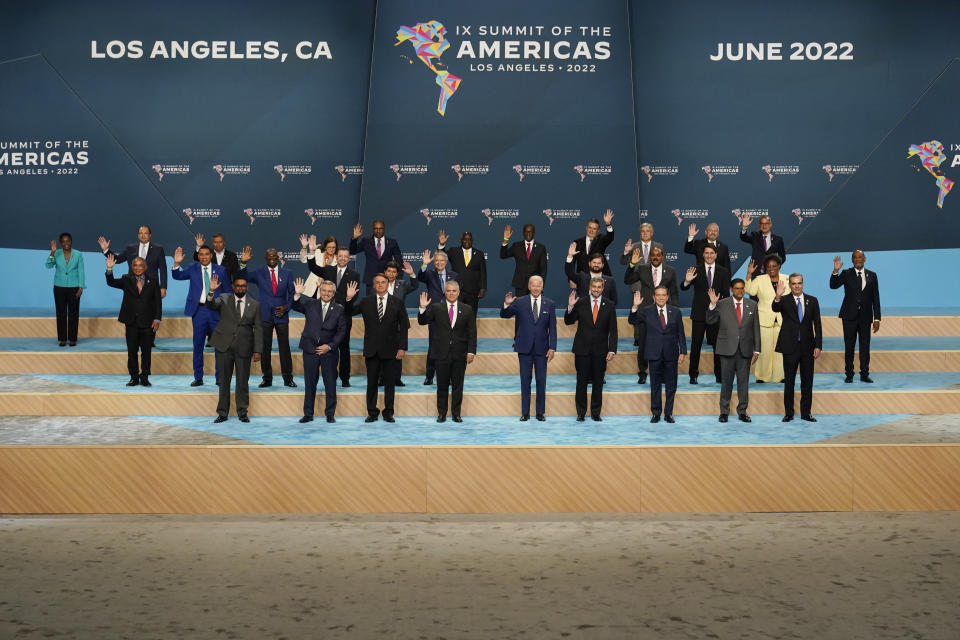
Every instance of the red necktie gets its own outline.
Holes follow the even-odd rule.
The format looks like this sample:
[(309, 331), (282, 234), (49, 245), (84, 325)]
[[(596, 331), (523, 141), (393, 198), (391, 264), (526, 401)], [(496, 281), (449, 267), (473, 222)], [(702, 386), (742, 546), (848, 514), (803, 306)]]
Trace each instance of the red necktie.
[(658, 269), (654, 267), (653, 272), (653, 283), (655, 287), (659, 284), (659, 280)]
[(271, 268), (272, 291), (273, 295), (276, 295), (277, 291), (278, 283), (276, 275), (276, 270)]
[(379, 238), (376, 242), (377, 254), (378, 258), (382, 258), (382, 250)]
[(531, 244), (527, 242), (526, 249), (526, 257), (529, 261), (530, 258), (531, 252)]
[(593, 304), (593, 321), (595, 325), (597, 321), (598, 311), (598, 300), (594, 297)]
[(742, 319), (741, 302), (736, 302), (736, 312), (738, 320), (738, 324), (742, 324)]
[(667, 329), (666, 328), (666, 321), (662, 307), (659, 311), (661, 328), (663, 330)]

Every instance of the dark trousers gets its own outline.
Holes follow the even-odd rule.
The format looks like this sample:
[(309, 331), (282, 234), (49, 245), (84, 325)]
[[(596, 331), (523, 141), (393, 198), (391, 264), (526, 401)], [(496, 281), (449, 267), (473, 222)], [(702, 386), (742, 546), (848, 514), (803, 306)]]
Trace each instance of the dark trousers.
[(536, 414), (545, 414), (546, 373), (547, 365), (546, 355), (524, 354), (518, 354), (521, 383), (521, 414), (530, 415), (531, 380), (534, 373), (536, 380)]
[(474, 316), (476, 317), (478, 309), (479, 300), (478, 296), (479, 290), (469, 291), (462, 289), (459, 301), (464, 304), (469, 305), (474, 311)]
[(721, 414), (729, 414), (734, 375), (736, 374), (738, 399), (737, 415), (747, 413), (749, 398), (749, 373), (752, 357), (744, 357), (739, 350), (732, 356), (720, 356), (721, 388), (719, 405)]
[(277, 337), (281, 371), (284, 381), (292, 380), (292, 358), (289, 339), (289, 326), (288, 322), (280, 323), (269, 321), (261, 321), (263, 336), (263, 349), (261, 361), (261, 370), (264, 381), (271, 382), (273, 377), (272, 360), (272, 353), (273, 331), (276, 330)]
[(346, 325), (346, 332), (344, 338), (339, 347), (338, 366), (339, 379), (343, 382), (349, 382), (351, 374), (350, 343), (350, 338), (352, 326), (352, 319), (348, 318)]
[(217, 351), (217, 362), (219, 394), (217, 409), (218, 415), (226, 417), (229, 413), (230, 405), (230, 395), (231, 381), (235, 369), (237, 378), (236, 387), (237, 416), (246, 416), (249, 408), (249, 391), (248, 386), (251, 364), (251, 356), (239, 357), (232, 348), (225, 351)]
[(429, 356), (430, 352), (432, 349), (432, 345), (434, 337), (434, 326), (432, 322), (428, 326), (428, 350), (426, 360), (426, 369), (425, 378), (431, 379), (434, 377), (436, 369), (436, 363), (434, 359)]
[(644, 352), (644, 348), (646, 337), (646, 324), (635, 326), (635, 343), (638, 348), (636, 357), (637, 359), (637, 369), (638, 375), (645, 374), (648, 366), (648, 362), (645, 358)]
[(78, 287), (64, 287), (54, 286), (54, 295), (56, 312), (58, 341), (63, 342), (67, 341), (75, 343), (78, 337), (79, 305), (80, 300), (76, 295)]
[(141, 361), (139, 369), (139, 373), (143, 375), (151, 375), (151, 351), (153, 343), (154, 332), (150, 326), (139, 327), (134, 324), (125, 324), (125, 334), (128, 356), (127, 361), (128, 371), (132, 379), (138, 376), (138, 349), (141, 355)]
[[(662, 358), (655, 360), (650, 360), (651, 414), (658, 415), (662, 413), (669, 415), (673, 414), (674, 397), (677, 389), (678, 369), (677, 359), (671, 358)], [(661, 390), (665, 386), (666, 403), (662, 403)]]
[[(692, 327), (691, 334), (691, 349), (689, 355), (689, 365), (688, 369), (690, 377), (695, 379), (699, 374), (699, 366), (701, 351), (705, 335), (708, 344), (714, 348), (719, 330), (719, 324), (708, 325), (702, 320), (691, 320)], [(719, 355), (714, 351), (713, 357), (714, 371), (714, 375), (718, 381), (721, 377), (721, 365)]]
[(385, 417), (394, 416), (395, 376), (398, 360), (394, 358), (384, 359), (375, 356), (365, 358), (367, 377), (366, 402), (368, 415), (376, 417), (381, 413), (377, 407), (378, 381), (381, 376), (384, 382), (384, 408), (382, 413)]
[[(195, 380), (202, 380), (204, 372), (204, 349), (206, 341), (212, 334), (219, 321), (219, 313), (202, 305), (197, 308), (192, 318), (193, 336), (193, 371)], [(215, 351), (215, 372), (219, 381), (219, 371), (217, 363), (220, 354)]]
[(436, 361), (437, 388), (437, 410), (439, 416), (446, 416), (448, 408), (448, 393), (452, 386), (452, 416), (460, 416), (462, 403), (465, 372), (467, 364), (465, 358), (449, 360), (442, 360)]
[(315, 401), (319, 378), (322, 376), (325, 396), (325, 416), (335, 416), (337, 404), (337, 394), (336, 390), (338, 351), (332, 351), (322, 356), (315, 353), (303, 352), (303, 359), (305, 392), (303, 408), (303, 415), (313, 417)]
[(591, 416), (599, 417), (601, 413), (602, 403), (603, 381), (607, 363), (605, 354), (601, 355), (592, 354), (588, 355), (575, 355), (576, 381), (575, 404), (578, 417), (587, 414), (587, 386), (592, 383), (592, 392), (590, 404), (590, 412)]
[(798, 367), (800, 371), (800, 388), (801, 392), (800, 409), (801, 416), (811, 415), (812, 406), (812, 391), (814, 372), (814, 359), (812, 353), (802, 353), (796, 351), (791, 354), (783, 354), (783, 362), (785, 379), (784, 384), (784, 403), (785, 415), (794, 416), (794, 394), (795, 380)]
[(860, 374), (866, 376), (869, 372), (871, 329), (871, 320), (864, 322), (842, 320), (843, 334), (845, 350), (845, 374), (851, 377), (854, 373), (854, 353), (857, 341), (859, 337), (859, 352)]

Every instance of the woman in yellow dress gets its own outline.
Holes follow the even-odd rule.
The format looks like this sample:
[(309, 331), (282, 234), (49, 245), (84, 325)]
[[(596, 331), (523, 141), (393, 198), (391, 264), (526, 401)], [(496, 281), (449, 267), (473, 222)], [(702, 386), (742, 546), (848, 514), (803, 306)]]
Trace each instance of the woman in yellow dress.
[(780, 273), (781, 260), (775, 253), (765, 256), (765, 273), (760, 273), (754, 278), (750, 277), (756, 266), (752, 259), (748, 265), (745, 293), (758, 298), (758, 312), (761, 336), (761, 346), (760, 355), (755, 366), (756, 383), (773, 382), (782, 382), (784, 378), (782, 355), (776, 352), (776, 345), (782, 322), (781, 314), (772, 311), (771, 305), (776, 295), (777, 282), (782, 282), (789, 287), (789, 277)]

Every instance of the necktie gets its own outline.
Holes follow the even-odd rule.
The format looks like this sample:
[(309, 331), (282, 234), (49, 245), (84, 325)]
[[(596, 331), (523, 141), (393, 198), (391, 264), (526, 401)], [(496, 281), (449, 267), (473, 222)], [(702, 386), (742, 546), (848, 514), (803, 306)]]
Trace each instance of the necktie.
[(383, 318), (384, 314), (383, 297), (378, 296), (378, 317), (381, 321)]
[(325, 321), (325, 319), (327, 312), (328, 308), (328, 304), (326, 303), (322, 303), (322, 307), (321, 322)]
[(864, 280), (862, 271), (858, 271), (858, 277), (860, 281), (861, 290), (865, 289), (865, 282)]
[[(803, 317), (803, 310), (800, 297), (797, 297), (796, 300), (797, 308), (798, 322), (802, 323)], [(799, 342), (801, 338), (799, 330), (798, 329), (798, 334), (797, 341)]]
[(271, 268), (271, 272), (272, 290), (273, 295), (276, 295), (277, 292), (278, 282), (275, 268)]
[(590, 238), (586, 238), (585, 241), (585, 252), (584, 250), (585, 255), (589, 256), (590, 254), (590, 250), (589, 252), (591, 242)]
[(741, 302), (737, 301), (739, 302), (736, 302), (736, 311), (738, 322), (738, 324), (742, 324), (742, 319)]
[(769, 251), (769, 237), (765, 235), (763, 237), (765, 251)]
[(210, 284), (209, 267), (205, 266), (203, 270), (204, 298), (210, 291)]
[(712, 266), (708, 266), (707, 269), (707, 280), (708, 288), (712, 288)]
[(531, 243), (527, 242), (529, 243), (526, 243), (526, 257), (529, 261), (530, 258), (531, 252)]
[(146, 260), (146, 256), (148, 251), (148, 245), (141, 244), (140, 247), (139, 257), (145, 260)]
[(470, 261), (471, 255), (471, 254), (470, 250), (465, 249), (464, 252), (464, 262), (465, 266), (468, 266)]
[(440, 272), (440, 277), (441, 289), (445, 289), (445, 281), (446, 277), (445, 272)]
[(666, 321), (663, 308), (659, 308), (659, 312), (661, 329), (664, 330), (666, 329)]
[(448, 313), (451, 327), (453, 327), (454, 323), (454, 307), (451, 303), (449, 306), (449, 311)]
[(378, 258), (382, 258), (382, 252), (381, 241), (379, 238), (376, 242), (377, 254)]
[(337, 275), (336, 282), (337, 287), (339, 287), (343, 274), (344, 269), (338, 269)]
[(659, 269), (657, 268), (652, 269), (653, 275), (653, 282), (654, 286), (658, 286), (659, 284)]
[(648, 262), (649, 254), (649, 245), (647, 244), (643, 244), (643, 259), (645, 263)]
[(237, 298), (237, 304), (236, 308), (237, 310), (238, 316), (242, 317), (242, 298)]
[(593, 311), (592, 315), (594, 324), (596, 324), (598, 315), (598, 299), (594, 297), (593, 302)]
[(137, 284), (138, 292), (142, 292), (143, 286), (143, 279), (140, 275), (137, 279)]
[(535, 322), (536, 322), (539, 316), (539, 310), (538, 299), (535, 298), (533, 304), (533, 314)]

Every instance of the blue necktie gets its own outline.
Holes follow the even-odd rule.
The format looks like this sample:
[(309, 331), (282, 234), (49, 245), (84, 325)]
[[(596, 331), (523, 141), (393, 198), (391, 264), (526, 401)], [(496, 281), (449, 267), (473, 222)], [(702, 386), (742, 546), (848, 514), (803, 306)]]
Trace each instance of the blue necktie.
[[(797, 297), (796, 300), (797, 304), (797, 308), (798, 322), (802, 323), (803, 317), (803, 310), (800, 297)], [(798, 336), (797, 341), (800, 342), (800, 333), (798, 328)]]

